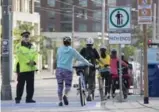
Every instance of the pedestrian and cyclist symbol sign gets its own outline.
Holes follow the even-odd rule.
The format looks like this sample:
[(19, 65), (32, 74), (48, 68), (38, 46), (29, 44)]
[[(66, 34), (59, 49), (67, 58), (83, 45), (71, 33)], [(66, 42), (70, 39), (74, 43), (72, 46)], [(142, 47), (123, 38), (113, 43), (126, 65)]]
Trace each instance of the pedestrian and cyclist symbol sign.
[(111, 30), (117, 30), (130, 29), (131, 25), (131, 18), (130, 14), (131, 16), (131, 11), (130, 7), (118, 7), (116, 8), (109, 8), (109, 23), (108, 27), (109, 25), (108, 29)]

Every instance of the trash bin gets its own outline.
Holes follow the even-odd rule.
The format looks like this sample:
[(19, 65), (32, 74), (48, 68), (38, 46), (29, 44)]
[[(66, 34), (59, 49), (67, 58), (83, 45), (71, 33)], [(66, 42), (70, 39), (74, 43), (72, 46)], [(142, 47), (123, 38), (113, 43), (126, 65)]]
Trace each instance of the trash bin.
[(149, 96), (152, 97), (159, 97), (159, 64), (153, 63), (154, 64), (150, 63), (152, 64), (148, 64), (148, 73), (149, 87)]

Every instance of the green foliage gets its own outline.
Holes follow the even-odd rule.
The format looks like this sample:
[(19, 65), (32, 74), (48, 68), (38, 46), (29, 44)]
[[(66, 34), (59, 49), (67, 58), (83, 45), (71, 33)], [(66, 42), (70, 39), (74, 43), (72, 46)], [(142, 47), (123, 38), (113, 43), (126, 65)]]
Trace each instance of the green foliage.
[[(14, 38), (14, 46), (21, 41), (21, 37), (22, 39), (21, 34), (22, 32), (26, 31), (33, 32), (31, 31), (35, 30), (35, 26), (31, 25), (33, 24), (27, 23), (23, 23), (25, 24), (22, 24), (15, 28), (13, 32)], [(31, 34), (30, 41), (35, 43), (38, 44), (42, 45), (45, 38), (43, 36), (37, 35), (32, 36)]]
[(126, 45), (123, 49), (123, 54), (124, 52), (126, 58), (127, 60), (130, 56), (134, 55), (134, 53), (136, 49), (134, 46), (130, 45)]
[[(143, 30), (138, 26), (134, 29), (134, 32), (132, 33), (136, 35), (134, 37), (138, 39), (137, 43), (133, 46), (135, 46), (139, 48), (143, 47), (143, 40), (144, 42), (143, 37)], [(149, 27), (148, 25), (147, 32), (147, 36), (149, 40), (150, 38), (151, 40), (152, 36), (153, 29), (151, 24)]]

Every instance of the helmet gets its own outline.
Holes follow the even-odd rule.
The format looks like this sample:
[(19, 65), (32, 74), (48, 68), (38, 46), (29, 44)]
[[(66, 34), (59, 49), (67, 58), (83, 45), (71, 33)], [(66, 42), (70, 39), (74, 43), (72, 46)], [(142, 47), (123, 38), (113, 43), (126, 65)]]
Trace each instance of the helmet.
[(88, 38), (86, 41), (86, 44), (93, 45), (94, 44), (94, 40), (92, 38)]
[(117, 50), (116, 49), (112, 49), (111, 52), (113, 54), (117, 53)]
[(71, 39), (72, 41), (71, 37), (67, 36), (66, 35), (63, 39), (64, 42), (68, 42), (71, 43)]
[(107, 49), (106, 46), (103, 45), (99, 48), (101, 49), (105, 49), (106, 50)]
[(124, 52), (123, 54), (122, 52), (121, 56), (125, 56)]

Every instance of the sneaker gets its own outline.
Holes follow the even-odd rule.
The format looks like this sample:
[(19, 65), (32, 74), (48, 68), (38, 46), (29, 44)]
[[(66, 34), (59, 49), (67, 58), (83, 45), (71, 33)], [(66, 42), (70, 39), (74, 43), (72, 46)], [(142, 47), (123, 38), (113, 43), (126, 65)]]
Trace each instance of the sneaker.
[(110, 94), (109, 95), (108, 93), (107, 98), (110, 99)]
[(127, 94), (124, 94), (124, 99), (127, 99)]
[(90, 95), (87, 97), (87, 101), (92, 101), (92, 99)]
[(18, 104), (20, 103), (20, 100), (15, 100), (15, 103)]
[(67, 105), (69, 104), (67, 96), (64, 95), (63, 98), (64, 104)]
[(26, 100), (26, 103), (36, 103), (36, 101), (32, 100)]
[(57, 105), (62, 106), (63, 106), (63, 103), (61, 102)]
[(112, 94), (112, 98), (115, 98), (115, 94)]

